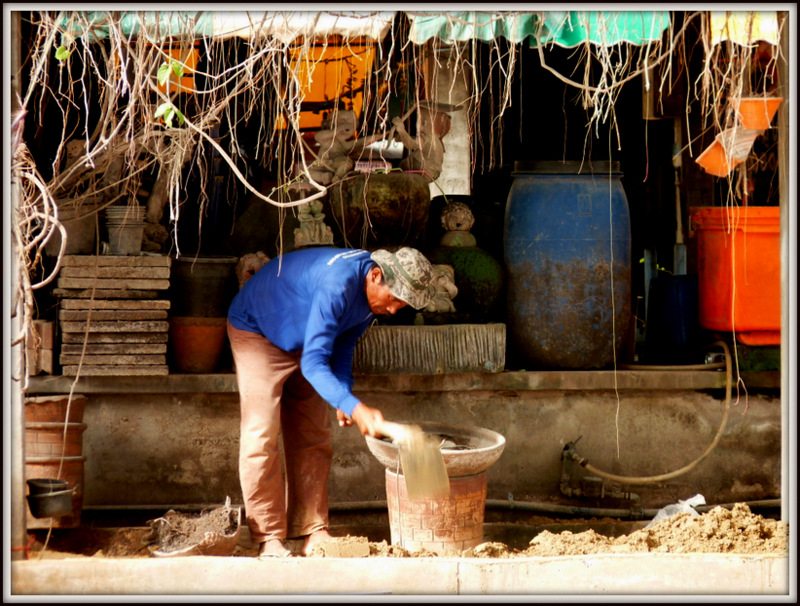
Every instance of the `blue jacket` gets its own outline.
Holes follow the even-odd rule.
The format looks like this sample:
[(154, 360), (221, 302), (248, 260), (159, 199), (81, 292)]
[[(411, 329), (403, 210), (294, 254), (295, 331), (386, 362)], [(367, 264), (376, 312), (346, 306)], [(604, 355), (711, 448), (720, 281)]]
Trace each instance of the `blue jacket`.
[(301, 368), (303, 375), (321, 396), (333, 406), (350, 415), (360, 400), (352, 394), (352, 361), (356, 342), (369, 326), (373, 318), (365, 292), (365, 279), (374, 263), (368, 251), (356, 249), (310, 248), (287, 253), (268, 262), (249, 279), (234, 298), (229, 309), (228, 319), (235, 328), (262, 334), (273, 344), (287, 352), (302, 351)]

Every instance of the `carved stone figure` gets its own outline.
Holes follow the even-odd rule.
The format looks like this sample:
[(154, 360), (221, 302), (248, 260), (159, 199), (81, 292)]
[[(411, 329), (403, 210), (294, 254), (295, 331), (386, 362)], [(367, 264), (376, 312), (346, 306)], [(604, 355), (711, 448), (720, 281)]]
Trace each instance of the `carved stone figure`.
[(449, 202), (445, 206), (442, 212), (441, 219), (442, 226), (446, 231), (442, 237), (440, 242), (442, 246), (476, 247), (476, 238), (469, 232), (474, 224), (474, 216), (469, 206), (461, 202)]
[(442, 139), (450, 132), (451, 117), (446, 113), (430, 107), (418, 107), (417, 137), (413, 137), (407, 132), (401, 118), (397, 117), (393, 119), (393, 124), (396, 130), (396, 136), (408, 151), (408, 155), (400, 162), (400, 168), (406, 171), (421, 171), (432, 181), (437, 179), (441, 173), (445, 148)]
[(318, 131), (314, 138), (319, 145), (318, 157), (309, 168), (309, 172), (316, 182), (325, 185), (340, 180), (354, 168), (355, 164), (349, 154), (356, 149), (370, 144), (382, 138), (382, 135), (373, 135), (352, 140), (356, 130), (356, 116), (353, 110), (336, 110), (332, 115), (329, 121), (329, 128)]
[(433, 265), (434, 278), (433, 283), (435, 293), (432, 299), (423, 310), (427, 312), (440, 313), (451, 313), (456, 311), (453, 300), (458, 293), (458, 289), (455, 284), (455, 272), (452, 266), (443, 264)]
[(301, 225), (294, 230), (295, 244), (296, 248), (312, 245), (333, 245), (333, 234), (331, 228), (324, 223), (325, 214), (322, 211), (323, 205), (321, 201), (317, 199), (301, 205), (298, 208), (298, 219)]

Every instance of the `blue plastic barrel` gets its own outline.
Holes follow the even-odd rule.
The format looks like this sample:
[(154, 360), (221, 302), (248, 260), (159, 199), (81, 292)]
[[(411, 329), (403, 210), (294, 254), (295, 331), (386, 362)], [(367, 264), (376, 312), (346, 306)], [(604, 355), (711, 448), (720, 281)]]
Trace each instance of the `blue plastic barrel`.
[(631, 316), (631, 240), (629, 211), (618, 163), (608, 162), (554, 162), (516, 163), (504, 219), (504, 257), (507, 273), (507, 323), (509, 335), (519, 357), (532, 367), (578, 369), (602, 368), (623, 360)]

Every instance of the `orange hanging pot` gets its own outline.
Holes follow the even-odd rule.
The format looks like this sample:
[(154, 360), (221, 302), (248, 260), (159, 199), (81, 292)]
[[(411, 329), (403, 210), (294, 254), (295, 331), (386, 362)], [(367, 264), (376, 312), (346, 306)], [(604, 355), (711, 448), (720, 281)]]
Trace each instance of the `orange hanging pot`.
[(748, 98), (742, 98), (738, 101), (736, 111), (737, 118), (742, 126), (747, 129), (760, 130), (764, 130), (768, 129), (775, 114), (783, 99), (779, 97), (750, 97)]

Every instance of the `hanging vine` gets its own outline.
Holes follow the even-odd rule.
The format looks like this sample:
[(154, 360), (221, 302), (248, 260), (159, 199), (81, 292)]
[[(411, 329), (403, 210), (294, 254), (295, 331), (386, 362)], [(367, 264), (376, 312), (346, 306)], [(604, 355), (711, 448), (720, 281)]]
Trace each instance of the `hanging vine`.
[[(392, 139), (391, 118), (411, 113), (422, 100), (456, 101), (466, 112), (468, 133), (474, 149), (488, 157), (482, 166), (502, 165), (503, 116), (516, 100), (511, 85), (520, 66), (520, 43), (535, 46), (540, 65), (578, 94), (578, 102), (588, 111), (587, 133), (602, 123), (617, 129), (615, 103), (623, 86), (642, 78), (648, 87), (652, 69), (660, 67), (662, 92), (681, 76), (674, 66), (686, 52), (686, 30), (698, 27), (705, 61), (690, 101), (699, 101), (706, 129), (724, 130), (732, 124), (736, 99), (750, 90), (756, 46), (714, 42), (710, 12), (683, 13), (679, 28), (674, 15), (660, 40), (643, 45), (582, 43), (574, 48), (572, 73), (561, 73), (547, 60), (550, 46), (541, 29), (521, 42), (499, 36), (487, 41), (434, 39), (424, 46), (409, 42), (409, 18), (423, 13), (396, 13), (387, 34), (376, 40), (366, 25), (379, 13), (322, 11), (310, 25), (294, 25), (291, 13), (245, 13), (250, 34), (246, 38), (222, 37), (203, 29), (204, 12), (32, 12), (15, 122), (12, 175), (22, 194), (14, 212), (14, 235), (20, 271), (15, 301), (26, 322), (32, 317), (32, 279), (41, 264), (41, 248), (62, 229), (59, 218), (66, 211), (98, 212), (111, 204), (144, 204), (153, 237), (168, 237), (163, 218), (176, 227), (191, 180), (199, 192), (198, 234), (208, 202), (210, 154), (219, 155), (233, 177), (226, 186), (286, 210), (325, 196), (326, 187), (314, 179), (309, 167), (316, 157), (300, 129), (304, 87), (299, 68), (323, 60), (311, 47), (336, 39), (346, 49), (351, 40), (321, 26), (323, 17), (364, 19), (364, 31), (357, 36), (375, 48), (374, 70), (363, 82), (348, 81), (345, 88), (364, 97), (359, 131)], [(247, 175), (254, 166), (269, 167), (277, 174), (277, 186), (266, 192)], [(488, 23), (533, 16), (544, 22), (544, 12), (503, 11), (492, 16)], [(287, 195), (288, 186), (302, 177), (310, 186), (301, 197)], [(453, 26), (469, 24), (454, 13), (440, 13)], [(194, 79), (193, 91), (183, 90), (180, 84), (186, 75)], [(489, 130), (481, 131), (481, 113), (488, 110)], [(248, 148), (239, 138), (244, 129), (253, 142)], [(267, 28), (280, 20), (282, 36)], [(779, 54), (774, 53), (766, 70), (772, 70)], [(480, 158), (471, 154), (472, 173)], [(331, 99), (331, 109), (347, 99)], [(177, 251), (177, 226), (171, 234)]]

